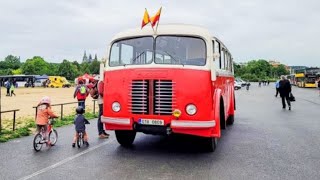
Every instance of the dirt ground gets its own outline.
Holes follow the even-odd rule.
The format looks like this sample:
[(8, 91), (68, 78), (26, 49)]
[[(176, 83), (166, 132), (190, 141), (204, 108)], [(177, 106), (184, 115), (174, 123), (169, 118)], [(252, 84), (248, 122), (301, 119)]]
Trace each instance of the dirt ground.
[[(1, 97), (2, 111), (17, 109), (21, 109), (16, 114), (17, 119), (22, 119), (35, 117), (35, 109), (31, 107), (38, 105), (37, 104), (43, 96), (47, 96), (51, 97), (52, 104), (58, 104), (63, 103), (76, 102), (77, 100), (73, 98), (74, 87), (68, 88), (45, 88), (40, 87), (36, 88), (16, 88), (15, 91), (16, 96), (10, 97), (6, 96), (6, 89), (4, 88), (1, 89)], [(64, 105), (63, 112), (64, 115), (68, 115), (72, 114), (77, 106), (77, 103), (74, 104)], [(86, 109), (91, 111), (93, 108), (93, 103), (92, 99), (89, 95), (86, 101)], [(2, 113), (2, 119), (11, 120), (13, 119), (13, 113)], [(61, 110), (61, 106), (53, 106), (54, 111), (59, 117)], [(96, 102), (96, 113), (99, 107)]]

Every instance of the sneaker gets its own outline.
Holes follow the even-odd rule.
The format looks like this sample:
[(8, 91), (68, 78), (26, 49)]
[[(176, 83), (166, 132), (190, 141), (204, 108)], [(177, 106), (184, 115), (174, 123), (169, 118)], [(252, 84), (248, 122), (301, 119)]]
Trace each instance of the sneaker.
[(89, 144), (88, 141), (87, 143), (86, 141), (85, 144), (88, 148)]
[(75, 147), (75, 143), (72, 143), (72, 147), (74, 148)]
[(289, 110), (291, 110), (291, 106), (289, 106)]
[(108, 137), (111, 135), (105, 132), (103, 132), (104, 135)]

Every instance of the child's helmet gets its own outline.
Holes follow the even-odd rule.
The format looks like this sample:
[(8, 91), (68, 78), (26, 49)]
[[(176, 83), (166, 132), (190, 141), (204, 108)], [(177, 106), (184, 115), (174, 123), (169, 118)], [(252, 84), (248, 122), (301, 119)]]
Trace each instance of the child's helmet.
[(51, 104), (51, 100), (50, 97), (46, 96), (42, 97), (42, 99), (40, 100), (40, 104)]
[(78, 106), (76, 109), (76, 113), (79, 114), (83, 114), (84, 112), (84, 110), (82, 106)]

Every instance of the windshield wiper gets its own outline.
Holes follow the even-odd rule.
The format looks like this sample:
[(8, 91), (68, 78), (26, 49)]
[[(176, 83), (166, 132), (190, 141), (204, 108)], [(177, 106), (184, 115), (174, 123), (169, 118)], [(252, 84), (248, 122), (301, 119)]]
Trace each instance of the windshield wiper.
[(185, 65), (173, 57), (174, 56), (170, 54), (166, 51), (162, 51), (164, 52), (171, 57), (174, 61), (179, 62), (179, 64), (183, 65), (183, 66)]
[(138, 58), (146, 52), (147, 51), (144, 51), (141, 53), (132, 60), (133, 65), (137, 59)]

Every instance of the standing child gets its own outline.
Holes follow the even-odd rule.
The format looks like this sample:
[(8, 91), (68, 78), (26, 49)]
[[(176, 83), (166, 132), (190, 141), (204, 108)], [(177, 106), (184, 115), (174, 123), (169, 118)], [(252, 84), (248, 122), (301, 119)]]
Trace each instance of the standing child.
[(74, 94), (74, 98), (77, 98), (78, 102), (78, 106), (82, 106), (85, 111), (85, 102), (87, 97), (89, 93), (88, 88), (87, 88), (82, 80), (79, 80), (79, 84), (76, 88)]
[(14, 92), (16, 83), (15, 85), (14, 81), (12, 84), (11, 82), (10, 90), (10, 94), (11, 92), (10, 96), (14, 95), (15, 97), (16, 95)]
[(73, 140), (72, 147), (75, 147), (75, 144), (78, 138), (79, 138), (78, 134), (81, 132), (83, 133), (84, 139), (86, 146), (89, 146), (88, 139), (88, 134), (86, 132), (86, 128), (85, 124), (90, 124), (90, 122), (83, 116), (84, 110), (82, 106), (78, 106), (76, 109), (76, 112), (77, 114), (74, 121), (75, 127), (75, 135)]
[[(49, 97), (45, 96), (40, 101), (37, 107), (36, 122), (37, 127), (37, 131), (38, 133), (40, 132), (42, 127), (44, 128), (45, 132), (47, 132), (47, 127), (49, 120), (49, 118), (57, 118), (58, 116), (54, 114), (54, 113), (51, 108), (51, 101)], [(47, 133), (45, 133), (45, 135), (44, 139), (46, 139), (47, 135)], [(50, 144), (49, 142), (48, 144)]]

